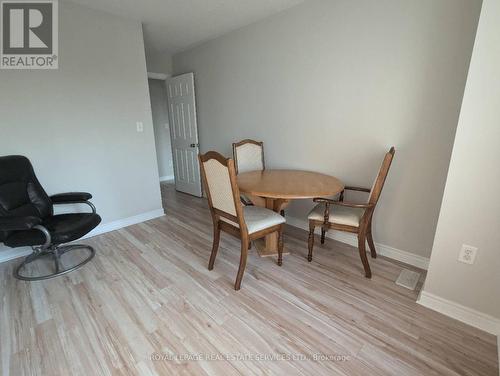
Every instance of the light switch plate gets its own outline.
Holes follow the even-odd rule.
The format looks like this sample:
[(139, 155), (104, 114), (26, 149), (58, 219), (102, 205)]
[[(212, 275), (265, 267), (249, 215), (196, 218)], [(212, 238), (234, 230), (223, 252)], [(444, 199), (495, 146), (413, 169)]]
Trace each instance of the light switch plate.
[(478, 249), (479, 248), (475, 247), (469, 245), (463, 244), (461, 250), (459, 254), (458, 261), (468, 264), (474, 264)]
[(136, 126), (137, 132), (143, 132), (144, 129), (143, 124), (142, 122), (136, 122)]

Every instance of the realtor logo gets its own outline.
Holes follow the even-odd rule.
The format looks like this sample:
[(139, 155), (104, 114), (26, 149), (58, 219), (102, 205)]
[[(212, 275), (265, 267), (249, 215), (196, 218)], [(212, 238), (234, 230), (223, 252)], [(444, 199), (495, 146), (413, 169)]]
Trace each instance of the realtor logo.
[(5, 69), (58, 69), (58, 5), (57, 0), (37, 0), (23, 1), (5, 0), (0, 2), (1, 43), (0, 52), (0, 68)]

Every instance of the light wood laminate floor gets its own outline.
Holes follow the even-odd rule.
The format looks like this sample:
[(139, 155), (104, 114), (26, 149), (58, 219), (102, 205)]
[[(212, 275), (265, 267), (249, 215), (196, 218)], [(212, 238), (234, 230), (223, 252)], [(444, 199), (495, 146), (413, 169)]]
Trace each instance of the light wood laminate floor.
[[(402, 266), (381, 257), (371, 261), (373, 276), (371, 280), (364, 278), (357, 249), (329, 239), (323, 246), (316, 242), (314, 261), (307, 263), (307, 232), (287, 225), (284, 244), (291, 253), (279, 268), (273, 258), (260, 258), (251, 250), (241, 292), (232, 290), (239, 258), (239, 241), (224, 234), (214, 270), (207, 270), (212, 238), (212, 225), (205, 200), (178, 193), (170, 185), (161, 185), (167, 216), (82, 241), (98, 249), (95, 259), (78, 271), (57, 279), (31, 283), (15, 280), (11, 275), (18, 260), (0, 265), (0, 375), (173, 375), (177, 374), (212, 375), (254, 374), (299, 375), (499, 375), (495, 337), (427, 309), (415, 303), (419, 291), (410, 291), (394, 284)], [(218, 354), (219, 360), (209, 360), (210, 354)], [(291, 360), (262, 359), (280, 356)]]

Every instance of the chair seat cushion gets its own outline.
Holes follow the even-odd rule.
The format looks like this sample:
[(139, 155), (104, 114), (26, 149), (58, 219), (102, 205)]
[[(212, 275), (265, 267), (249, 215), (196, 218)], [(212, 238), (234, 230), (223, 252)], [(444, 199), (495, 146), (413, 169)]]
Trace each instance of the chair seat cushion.
[[(365, 209), (359, 208), (354, 208), (342, 206), (330, 205), (329, 218), (329, 223), (332, 223), (357, 227), (358, 227), (361, 219), (364, 213)], [(315, 220), (323, 222), (324, 218), (325, 204), (318, 204), (311, 210), (308, 216), (308, 220)]]
[[(285, 218), (279, 214), (271, 210), (262, 207), (254, 206), (243, 206), (243, 213), (245, 221), (249, 235), (254, 233), (279, 224), (285, 223)], [(220, 219), (236, 227), (240, 227), (237, 223), (233, 222), (226, 218), (220, 216)]]
[[(53, 244), (61, 244), (70, 242), (81, 238), (95, 228), (101, 221), (100, 215), (90, 213), (73, 213), (71, 214), (63, 214), (46, 217), (43, 221), (41, 225), (47, 228), (51, 235)], [(9, 247), (32, 246), (41, 245), (45, 243), (45, 237), (43, 233), (35, 228), (30, 230), (18, 231), (11, 233), (9, 237), (3, 243)]]

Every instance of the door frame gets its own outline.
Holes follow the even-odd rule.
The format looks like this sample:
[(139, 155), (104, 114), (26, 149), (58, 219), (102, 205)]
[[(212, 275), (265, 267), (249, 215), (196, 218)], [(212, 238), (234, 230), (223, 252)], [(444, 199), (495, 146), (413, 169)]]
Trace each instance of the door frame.
[(169, 74), (159, 73), (149, 72), (148, 70), (147, 75), (148, 79), (153, 79), (162, 80), (164, 81), (168, 78), (172, 76)]

